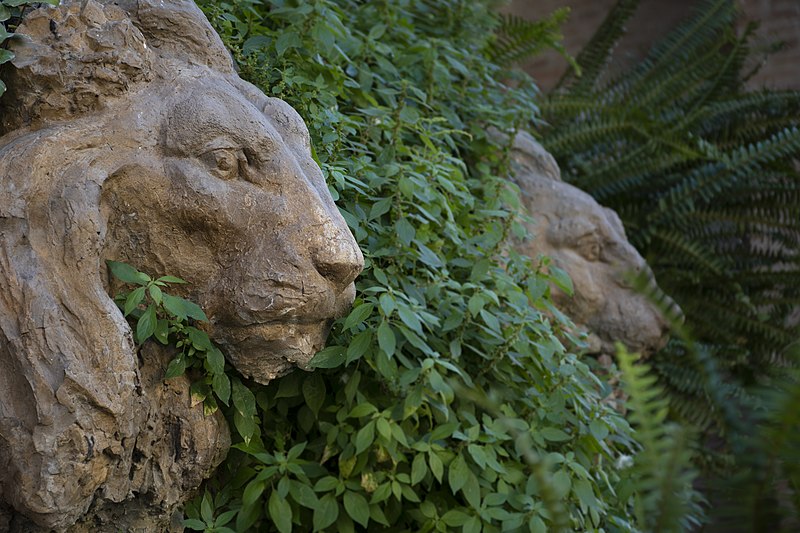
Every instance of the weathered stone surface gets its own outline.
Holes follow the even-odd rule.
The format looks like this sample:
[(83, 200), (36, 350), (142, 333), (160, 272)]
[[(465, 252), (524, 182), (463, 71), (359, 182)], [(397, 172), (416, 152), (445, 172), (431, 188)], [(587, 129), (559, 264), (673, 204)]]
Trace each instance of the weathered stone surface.
[(294, 110), (238, 78), (228, 54), (204, 17), (191, 0), (65, 0), (59, 8), (34, 11), (18, 30), (27, 38), (13, 41), (16, 68), (3, 72), (9, 88), (0, 106), (0, 356), (0, 530), (23, 531), (64, 530), (78, 531), (167, 530), (174, 510), (222, 460), (229, 445), (228, 429), (221, 416), (203, 417), (200, 407), (189, 407), (187, 377), (163, 382), (168, 351), (152, 346), (136, 352), (130, 328), (109, 296), (118, 290), (105, 268), (105, 259), (124, 261), (151, 273), (179, 275), (191, 283), (180, 294), (202, 304), (210, 318), (209, 332), (239, 371), (263, 383), (306, 363), (323, 344), (332, 319), (346, 311), (355, 295), (352, 282), (364, 264), (359, 249), (333, 203), (321, 173), (311, 157), (307, 129)]
[(514, 180), (520, 186), (524, 205), (535, 220), (528, 228), (533, 237), (516, 245), (518, 250), (534, 258), (541, 254), (551, 257), (554, 263), (568, 273), (573, 281), (575, 294), (572, 298), (556, 290), (553, 295), (556, 302), (580, 327), (589, 331), (589, 352), (615, 354), (613, 343), (617, 340), (646, 355), (662, 347), (667, 339), (668, 324), (664, 317), (650, 301), (631, 287), (632, 276), (643, 274), (648, 277), (650, 283), (655, 284), (651, 271), (634, 247), (627, 241), (621, 221), (615, 212), (598, 204), (591, 196), (573, 186), (561, 181), (560, 171), (554, 159), (529, 133), (521, 132), (514, 140), (512, 154), (515, 170)]

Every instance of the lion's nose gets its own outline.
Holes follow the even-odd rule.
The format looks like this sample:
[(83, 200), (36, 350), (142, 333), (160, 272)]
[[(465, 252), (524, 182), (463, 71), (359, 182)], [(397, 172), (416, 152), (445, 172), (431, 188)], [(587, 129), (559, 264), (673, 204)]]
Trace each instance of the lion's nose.
[(330, 282), (340, 292), (353, 282), (362, 270), (364, 265), (363, 256), (355, 240), (341, 217), (337, 214), (339, 221), (334, 217), (329, 219), (325, 225), (324, 237), (312, 253), (312, 259), (314, 266), (320, 275)]

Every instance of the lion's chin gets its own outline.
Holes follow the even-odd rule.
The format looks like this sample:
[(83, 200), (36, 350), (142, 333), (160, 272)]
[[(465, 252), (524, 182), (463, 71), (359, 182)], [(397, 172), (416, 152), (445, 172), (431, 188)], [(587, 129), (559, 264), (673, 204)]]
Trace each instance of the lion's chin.
[(216, 331), (212, 334), (214, 339), (223, 349), (228, 359), (239, 372), (259, 383), (265, 384), (288, 373), (295, 367), (306, 369), (311, 358), (324, 346), (332, 320), (312, 323), (276, 323), (260, 324), (241, 327), (229, 327)]

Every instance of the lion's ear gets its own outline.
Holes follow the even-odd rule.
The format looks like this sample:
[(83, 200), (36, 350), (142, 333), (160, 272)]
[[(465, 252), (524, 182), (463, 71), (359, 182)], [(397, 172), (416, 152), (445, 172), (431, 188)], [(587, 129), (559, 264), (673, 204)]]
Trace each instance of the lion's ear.
[(125, 10), (146, 38), (149, 45), (156, 49), (158, 54), (164, 58), (206, 66), (225, 74), (235, 72), (231, 56), (205, 16), (192, 0), (171, 0), (167, 2), (160, 0), (98, 0), (102, 3), (118, 5)]
[(129, 93), (146, 87), (156, 77), (170, 77), (189, 66), (201, 65), (226, 75), (235, 73), (232, 58), (200, 9), (190, 0), (64, 0), (57, 8), (41, 8), (29, 13), (17, 31), (18, 38), (8, 41), (15, 56), (13, 63), (16, 68), (8, 71), (4, 80), (9, 88), (3, 99), (4, 110), (0, 134), (44, 121), (60, 121), (101, 109)]

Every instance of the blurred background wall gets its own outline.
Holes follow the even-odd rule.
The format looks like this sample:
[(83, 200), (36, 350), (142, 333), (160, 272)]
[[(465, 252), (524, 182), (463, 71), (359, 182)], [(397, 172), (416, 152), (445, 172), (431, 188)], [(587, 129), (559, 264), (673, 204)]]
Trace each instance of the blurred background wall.
[[(749, 88), (800, 89), (800, 0), (739, 0), (743, 13), (742, 27), (749, 20), (761, 20), (755, 43), (766, 48), (775, 41), (785, 41), (785, 48), (769, 57), (768, 61), (758, 74), (749, 81)], [(683, 18), (689, 15), (696, 0), (642, 0), (639, 10), (628, 24), (628, 32), (615, 51), (613, 66), (618, 68), (640, 60), (655, 41), (662, 37)], [(530, 19), (542, 18), (559, 7), (569, 6), (572, 11), (569, 19), (563, 28), (565, 48), (574, 56), (585, 45), (602, 22), (616, 0), (513, 0), (503, 11)], [(551, 90), (568, 67), (566, 61), (553, 51), (539, 56), (522, 66), (536, 79), (543, 91)]]

